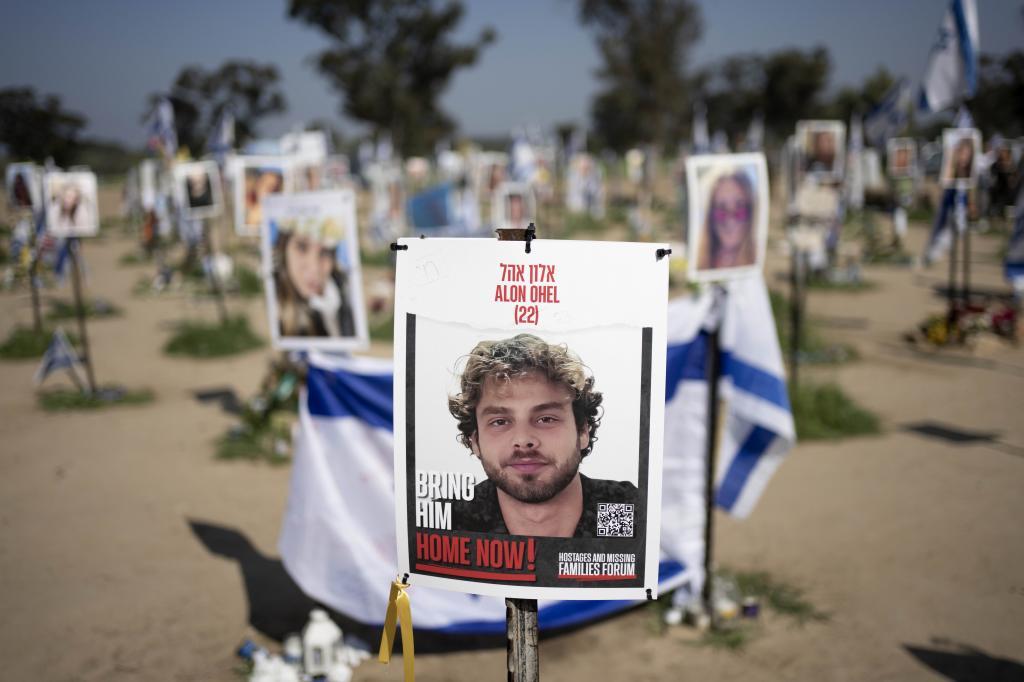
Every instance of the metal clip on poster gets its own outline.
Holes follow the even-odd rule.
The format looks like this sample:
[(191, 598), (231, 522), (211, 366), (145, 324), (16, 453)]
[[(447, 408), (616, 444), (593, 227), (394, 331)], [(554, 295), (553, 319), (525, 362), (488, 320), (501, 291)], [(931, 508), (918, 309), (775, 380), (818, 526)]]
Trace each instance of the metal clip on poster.
[(719, 284), (715, 284), (713, 290), (713, 299), (710, 317), (712, 327), (709, 331), (706, 359), (707, 399), (706, 446), (705, 515), (705, 546), (704, 569), (705, 579), (702, 591), (702, 602), (713, 626), (716, 622), (713, 600), (713, 585), (714, 581), (713, 564), (714, 514), (717, 446), (719, 418), (719, 406), (718, 385), (721, 372), (721, 352), (719, 335), (725, 310), (726, 288)]
[[(537, 600), (506, 598), (507, 678), (509, 682), (539, 682), (538, 624)], [(536, 238), (536, 228), (533, 222), (525, 229), (497, 229), (497, 240), (502, 241), (526, 241), (525, 252), (531, 254), (531, 241)]]

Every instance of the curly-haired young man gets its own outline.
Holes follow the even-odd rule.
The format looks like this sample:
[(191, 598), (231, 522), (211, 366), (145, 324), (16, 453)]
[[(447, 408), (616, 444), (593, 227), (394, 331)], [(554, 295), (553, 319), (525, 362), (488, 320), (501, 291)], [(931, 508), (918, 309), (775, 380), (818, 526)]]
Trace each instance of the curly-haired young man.
[(638, 492), (633, 483), (591, 479), (579, 473), (580, 461), (592, 452), (601, 418), (602, 394), (594, 390), (594, 380), (578, 357), (564, 346), (550, 344), (534, 335), (520, 334), (509, 339), (481, 342), (469, 353), (460, 381), (461, 393), (449, 398), (449, 410), (458, 422), (459, 440), (480, 460), (488, 479), (476, 485), (473, 499), (453, 504), (453, 529), (473, 532), (560, 537), (595, 537), (598, 503), (634, 503)]

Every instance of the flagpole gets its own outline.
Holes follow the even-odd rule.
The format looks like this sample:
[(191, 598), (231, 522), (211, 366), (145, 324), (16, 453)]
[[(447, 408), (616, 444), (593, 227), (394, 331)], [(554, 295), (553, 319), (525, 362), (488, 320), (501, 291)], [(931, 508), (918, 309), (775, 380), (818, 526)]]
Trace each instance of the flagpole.
[(223, 287), (216, 269), (217, 265), (216, 252), (214, 248), (207, 219), (201, 219), (201, 231), (204, 244), (208, 259), (208, 273), (215, 296), (218, 308), (219, 319), (222, 325), (226, 324), (228, 320), (228, 315), (224, 298)]
[[(957, 291), (956, 282), (958, 249), (960, 236), (956, 225), (957, 219), (954, 215), (954, 225), (951, 228), (951, 240), (949, 258), (949, 274), (947, 296), (948, 303), (947, 320), (947, 332), (952, 335), (953, 327), (957, 319), (956, 304), (956, 295)], [(954, 208), (954, 214), (959, 209), (955, 202)], [(958, 197), (954, 196), (954, 202), (958, 201)]]
[[(33, 327), (36, 334), (40, 336), (43, 332), (41, 309), (37, 278), (40, 246), (40, 235), (37, 229), (38, 222), (33, 215), (30, 240), (26, 247), (31, 249), (31, 260), (28, 271), (33, 314)], [(41, 218), (46, 209), (40, 208)]]
[(715, 319), (713, 327), (708, 335), (706, 357), (706, 372), (707, 394), (705, 460), (706, 466), (705, 477), (704, 576), (701, 598), (703, 605), (713, 627), (716, 623), (713, 601), (714, 583), (714, 518), (717, 440), (719, 417), (719, 402), (718, 385), (721, 372), (721, 353), (719, 333), (724, 306), (726, 291), (722, 286), (715, 284), (713, 291), (712, 315)]
[(82, 352), (81, 358), (86, 368), (89, 391), (90, 395), (97, 393), (91, 354), (89, 346), (86, 325), (86, 312), (81, 289), (81, 279), (79, 257), (79, 249), (80, 243), (77, 238), (70, 238), (72, 240), (68, 247), (71, 260), (73, 292), (74, 293)]
[(958, 209), (957, 216), (958, 228), (962, 227), (963, 235), (962, 294), (963, 306), (966, 311), (970, 304), (970, 229), (968, 221), (968, 196), (966, 190), (959, 190), (958, 203), (963, 199), (963, 207), (962, 211)]

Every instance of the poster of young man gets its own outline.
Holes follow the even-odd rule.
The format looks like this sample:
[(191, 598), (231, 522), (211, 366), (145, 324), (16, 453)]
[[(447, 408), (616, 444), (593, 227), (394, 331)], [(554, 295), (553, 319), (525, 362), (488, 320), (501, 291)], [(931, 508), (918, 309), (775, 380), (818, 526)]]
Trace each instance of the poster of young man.
[(845, 166), (845, 125), (842, 121), (820, 120), (798, 121), (796, 129), (796, 139), (801, 160), (801, 169), (805, 175), (813, 176), (820, 181), (838, 181), (842, 179)]
[(888, 175), (893, 178), (911, 178), (915, 176), (917, 165), (917, 148), (916, 141), (912, 138), (890, 138), (887, 142)]
[(34, 163), (26, 162), (24, 163), (14, 163), (7, 165), (5, 173), (5, 184), (10, 208), (16, 210), (31, 210), (39, 207), (41, 203), (40, 180), (38, 167)]
[(965, 190), (976, 185), (978, 161), (981, 155), (981, 134), (977, 129), (969, 128), (952, 128), (943, 130), (943, 151), (940, 180), (942, 186)]
[(355, 193), (349, 189), (328, 191), (270, 195), (263, 200), (262, 256), (271, 336), (275, 347), (292, 350), (320, 349), (325, 350), (345, 350), (365, 347), (368, 342), (356, 226)]
[(291, 160), (285, 157), (251, 157), (239, 157), (235, 162), (234, 199), (236, 232), (242, 236), (258, 236), (263, 222), (262, 211), (262, 202), (267, 196), (290, 192), (292, 188)]
[(50, 172), (45, 175), (43, 182), (47, 232), (55, 238), (82, 237), (96, 236), (99, 230), (99, 220), (96, 177), (94, 173), (83, 171), (73, 172)]
[(634, 599), (657, 594), (663, 428), (668, 258), (656, 256), (661, 244), (534, 240), (527, 254), (523, 243), (481, 239), (402, 239), (397, 257), (395, 348), (395, 474), (399, 571), (411, 574), (413, 583), (478, 594), (527, 598), (592, 599)]
[(491, 207), (491, 215), (492, 223), (496, 229), (510, 228), (515, 229), (524, 229), (536, 219), (536, 209), (534, 193), (530, 185), (526, 183), (516, 183), (506, 182), (499, 185), (493, 196)]
[(767, 167), (763, 153), (744, 153), (738, 154), (704, 155), (690, 156), (686, 162), (689, 215), (687, 241), (689, 278), (694, 281), (718, 281), (747, 276), (760, 272), (763, 263), (768, 230), (769, 196)]
[(215, 161), (200, 161), (174, 165), (175, 189), (179, 204), (182, 208), (189, 220), (212, 218), (220, 215), (223, 207), (219, 169)]

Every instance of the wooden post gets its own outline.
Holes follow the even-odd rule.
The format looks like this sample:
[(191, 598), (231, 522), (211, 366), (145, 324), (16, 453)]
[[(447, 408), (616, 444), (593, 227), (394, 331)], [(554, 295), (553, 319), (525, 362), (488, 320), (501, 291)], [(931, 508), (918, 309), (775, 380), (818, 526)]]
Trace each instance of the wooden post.
[(206, 219), (202, 219), (202, 236), (208, 261), (208, 273), (214, 293), (218, 308), (218, 312), (221, 325), (227, 324), (228, 319), (228, 315), (224, 298), (223, 287), (216, 269), (216, 253), (210, 233), (210, 227)]
[(960, 237), (957, 227), (955, 214), (958, 209), (956, 203), (958, 198), (954, 197), (954, 216), (953, 225), (950, 226), (951, 238), (951, 242), (949, 256), (949, 273), (947, 297), (948, 301), (947, 322), (947, 336), (951, 336), (958, 318), (956, 300), (957, 288), (956, 284), (957, 274), (957, 266), (958, 248)]
[(78, 250), (81, 243), (75, 238), (68, 245), (72, 271), (72, 282), (78, 321), (80, 340), (82, 348), (82, 360), (86, 368), (89, 393), (96, 394), (96, 385), (91, 354), (88, 341), (86, 325), (86, 311), (81, 289), (81, 276)]
[[(715, 625), (713, 597), (714, 518), (717, 437), (719, 414), (718, 380), (721, 369), (721, 356), (719, 342), (720, 319), (708, 336), (706, 359), (707, 398), (706, 439), (705, 513), (704, 542), (705, 546), (704, 565), (705, 578), (702, 590), (702, 602), (712, 624)], [(716, 295), (716, 306), (722, 299)]]
[[(509, 682), (539, 682), (538, 614), (537, 600), (506, 598), (507, 678)], [(527, 253), (530, 249), (530, 242), (534, 237), (537, 228), (532, 222), (527, 229), (497, 229), (498, 241), (525, 241)]]

